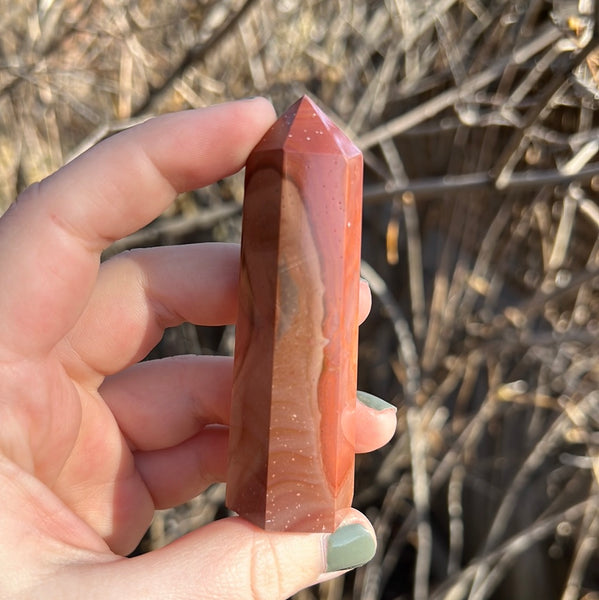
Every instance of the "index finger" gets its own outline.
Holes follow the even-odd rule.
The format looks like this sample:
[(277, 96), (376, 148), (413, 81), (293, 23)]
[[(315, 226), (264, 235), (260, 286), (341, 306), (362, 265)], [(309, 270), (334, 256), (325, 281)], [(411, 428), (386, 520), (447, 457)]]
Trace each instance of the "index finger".
[(0, 331), (0, 360), (3, 351), (9, 355), (30, 355), (45, 352), (60, 340), (78, 319), (91, 293), (97, 273), (100, 252), (112, 242), (142, 227), (158, 216), (174, 199), (179, 192), (201, 187), (238, 171), (243, 165), (249, 153), (275, 119), (274, 109), (266, 100), (260, 98), (158, 117), (105, 140), (51, 176), (27, 190), (0, 221)]

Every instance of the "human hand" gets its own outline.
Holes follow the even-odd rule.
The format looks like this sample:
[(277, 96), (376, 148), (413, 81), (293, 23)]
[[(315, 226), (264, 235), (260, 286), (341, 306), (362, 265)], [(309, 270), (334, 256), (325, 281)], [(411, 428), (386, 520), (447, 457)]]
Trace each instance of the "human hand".
[[(136, 547), (156, 509), (173, 506), (191, 498), (215, 481), (223, 481), (226, 472), (227, 428), (206, 426), (228, 423), (232, 367), (229, 357), (184, 356), (140, 363), (168, 328), (185, 321), (209, 326), (234, 322), (237, 302), (238, 246), (226, 244), (204, 244), (139, 250), (118, 255), (100, 266), (100, 252), (113, 241), (131, 233), (157, 217), (180, 192), (206, 185), (241, 169), (249, 153), (276, 117), (271, 106), (262, 98), (162, 116), (107, 139), (42, 182), (27, 189), (0, 220), (0, 560), (0, 598), (252, 598), (283, 598), (328, 576), (326, 570), (352, 567), (351, 547), (358, 550), (355, 561), (374, 548), (371, 528), (364, 516), (352, 509), (339, 516), (348, 527), (333, 534), (267, 533), (236, 517), (220, 520), (191, 533), (164, 548), (135, 558), (123, 558)], [(358, 452), (370, 451), (384, 444), (395, 430), (394, 410), (359, 403)], [(371, 298), (365, 287), (361, 291), (361, 314), (366, 317)]]

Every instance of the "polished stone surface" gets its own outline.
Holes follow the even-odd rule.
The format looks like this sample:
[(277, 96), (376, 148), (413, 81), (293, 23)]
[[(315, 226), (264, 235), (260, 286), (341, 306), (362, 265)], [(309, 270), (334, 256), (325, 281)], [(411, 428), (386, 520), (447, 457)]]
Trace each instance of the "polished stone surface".
[(361, 153), (311, 100), (303, 96), (272, 127), (250, 155), (246, 167), (246, 186), (243, 213), (239, 310), (237, 324), (227, 492), (227, 506), (264, 529), (284, 531), (334, 531), (336, 510), (351, 506), (353, 488), (358, 326), (358, 308), (363, 167)]

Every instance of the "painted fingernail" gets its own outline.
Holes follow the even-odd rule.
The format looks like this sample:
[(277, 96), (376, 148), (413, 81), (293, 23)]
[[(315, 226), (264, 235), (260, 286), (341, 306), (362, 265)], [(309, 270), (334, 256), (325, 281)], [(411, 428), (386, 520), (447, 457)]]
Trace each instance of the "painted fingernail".
[(367, 529), (360, 524), (356, 523), (339, 527), (335, 532), (330, 535), (327, 541), (327, 572), (331, 572), (355, 568), (362, 565), (371, 560), (375, 553), (376, 547), (376, 543), (371, 534)]
[(378, 397), (363, 391), (357, 391), (357, 397), (358, 401), (367, 406), (378, 411), (382, 411), (390, 409), (396, 411), (397, 409), (395, 406), (389, 403)]

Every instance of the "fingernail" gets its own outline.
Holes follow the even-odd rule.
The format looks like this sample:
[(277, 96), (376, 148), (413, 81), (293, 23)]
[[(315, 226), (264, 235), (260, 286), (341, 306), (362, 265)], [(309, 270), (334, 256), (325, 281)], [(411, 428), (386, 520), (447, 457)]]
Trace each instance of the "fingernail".
[(395, 406), (389, 403), (378, 397), (363, 391), (357, 391), (357, 397), (358, 401), (367, 406), (378, 411), (382, 411), (390, 409), (396, 411), (397, 409)]
[(360, 524), (356, 523), (342, 526), (329, 536), (327, 543), (327, 572), (331, 572), (355, 568), (362, 565), (371, 560), (375, 553), (376, 547), (376, 543), (371, 534), (367, 529)]

